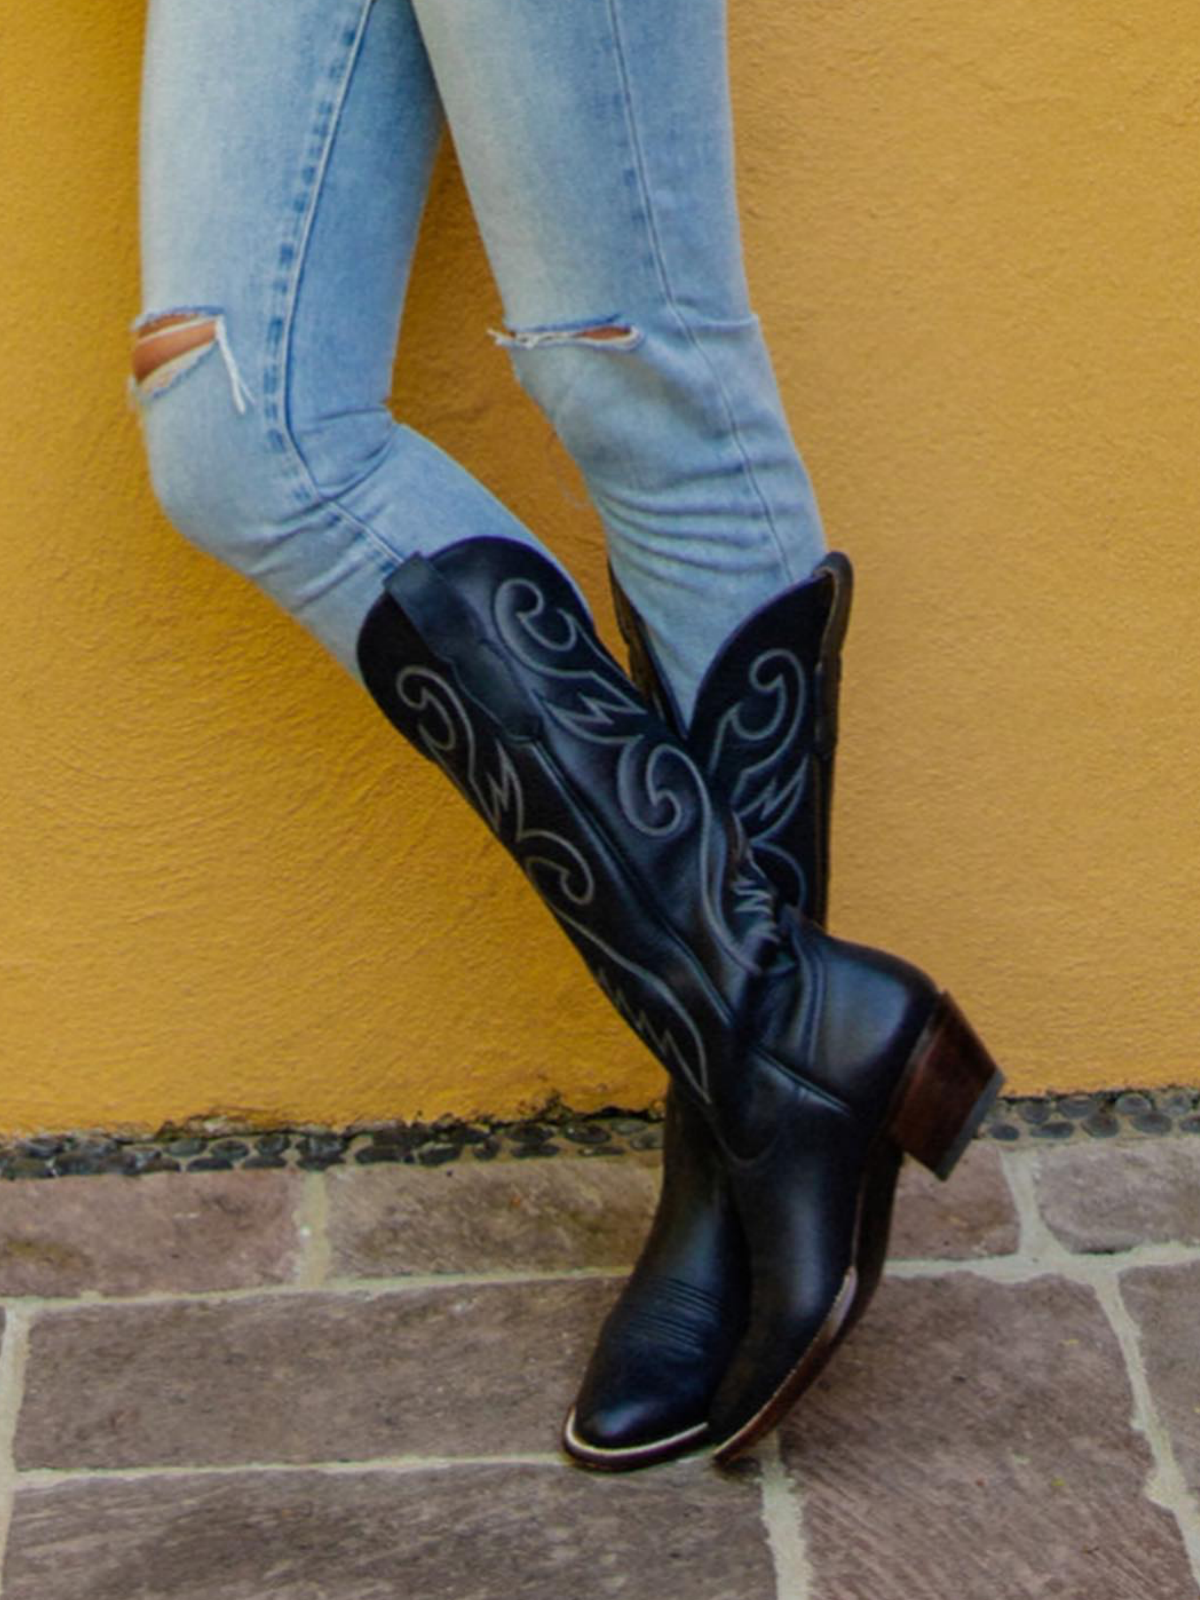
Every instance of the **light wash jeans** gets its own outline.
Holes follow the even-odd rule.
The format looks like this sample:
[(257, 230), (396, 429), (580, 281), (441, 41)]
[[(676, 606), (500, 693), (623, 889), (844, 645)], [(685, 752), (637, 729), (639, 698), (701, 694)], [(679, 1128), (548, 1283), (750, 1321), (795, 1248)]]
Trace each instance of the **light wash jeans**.
[[(603, 521), (615, 574), (640, 613), (685, 715), (704, 669), (728, 634), (754, 610), (809, 573), (824, 551), (819, 518), (747, 295), (735, 201), (722, 0), (149, 0), (143, 117), (144, 325), (168, 313), (199, 312), (216, 319), (217, 341), (173, 367), (171, 380), (138, 390), (155, 492), (181, 531), (264, 587), (353, 671), (357, 632), (386, 575), (404, 559), (480, 534), (537, 542), (501, 503), (432, 443), (392, 418), (386, 404), (410, 263), (444, 113), (504, 304), (514, 370), (577, 462)], [(627, 330), (623, 337), (587, 338), (596, 327)]]

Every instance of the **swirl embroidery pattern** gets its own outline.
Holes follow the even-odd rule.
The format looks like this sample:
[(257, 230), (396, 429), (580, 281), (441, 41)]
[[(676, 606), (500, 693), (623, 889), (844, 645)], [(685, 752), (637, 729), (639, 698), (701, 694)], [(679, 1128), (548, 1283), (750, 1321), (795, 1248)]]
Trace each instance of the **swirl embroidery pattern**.
[[(709, 775), (737, 771), (729, 796), (757, 856), (770, 856), (769, 874), (791, 905), (806, 904), (805, 872), (795, 849), (791, 847), (798, 811), (809, 781), (810, 757), (805, 727), (809, 696), (804, 666), (795, 652), (775, 646), (758, 654), (746, 675), (749, 690), (719, 718), (704, 765)], [(752, 755), (757, 749), (763, 752), (756, 761)]]
[(553, 914), (568, 931), (604, 994), (668, 1069), (681, 1075), (701, 1100), (708, 1101), (708, 1062), (702, 1033), (684, 1005), (664, 980), (614, 947), (584, 914), (596, 908), (597, 876), (581, 849), (557, 831), (528, 825), (525, 787), (509, 753), (498, 739), (485, 734), (491, 764), (484, 765), (474, 722), (461, 695), (444, 675), (424, 666), (409, 666), (398, 672), (395, 685), (399, 700), (417, 716), (416, 738), (425, 753), (441, 768), (516, 859)]
[(685, 844), (688, 867), (699, 890), (704, 924), (727, 958), (750, 974), (758, 974), (778, 946), (774, 892), (760, 875), (746, 872), (746, 839), (735, 817), (726, 823), (715, 817), (706, 778), (680, 743), (662, 737), (661, 725), (613, 666), (593, 635), (562, 607), (551, 607), (535, 581), (516, 577), (499, 586), (492, 617), (503, 642), (540, 683), (539, 706), (559, 726), (588, 745), (610, 747), (616, 760), (615, 789), (623, 821), (647, 838)]

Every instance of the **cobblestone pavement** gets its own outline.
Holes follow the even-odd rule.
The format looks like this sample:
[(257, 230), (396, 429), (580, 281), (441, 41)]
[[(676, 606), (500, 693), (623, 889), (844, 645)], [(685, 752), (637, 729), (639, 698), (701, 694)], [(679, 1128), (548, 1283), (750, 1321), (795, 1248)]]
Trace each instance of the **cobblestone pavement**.
[(1181, 1134), (1089, 1144), (977, 1141), (948, 1186), (906, 1170), (888, 1277), (870, 1316), (774, 1440), (729, 1473), (698, 1459), (627, 1476), (597, 1477), (563, 1463), (556, 1432), (596, 1327), (646, 1226), (657, 1178), (653, 1153), (455, 1162), (68, 1177), (0, 1184), (0, 1533), (4, 1600), (495, 1600), (624, 1597), (649, 1600), (1196, 1600), (1200, 1595), (1200, 1139)]

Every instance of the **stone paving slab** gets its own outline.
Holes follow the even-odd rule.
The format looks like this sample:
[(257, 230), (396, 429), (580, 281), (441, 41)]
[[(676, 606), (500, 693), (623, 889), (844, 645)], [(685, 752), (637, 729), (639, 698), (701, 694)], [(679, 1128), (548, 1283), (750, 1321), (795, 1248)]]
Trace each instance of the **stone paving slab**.
[(1139, 1329), (1143, 1357), (1158, 1412), (1171, 1437), (1172, 1447), (1191, 1494), (1200, 1502), (1200, 1262), (1166, 1268), (1145, 1268), (1122, 1274), (1121, 1294)]
[(0, 1192), (0, 1294), (12, 1296), (75, 1296), (85, 1291), (116, 1295), (161, 1291), (199, 1291), (264, 1286), (291, 1281), (300, 1247), (294, 1216), (303, 1178), (299, 1173), (240, 1171), (189, 1174), (186, 1184), (170, 1173), (143, 1176), (135, 1181), (119, 1176), (64, 1177), (49, 1181), (5, 1184)]
[(1145, 1439), (1131, 1427), (1131, 1392), (1117, 1341), (1092, 1290), (1052, 1277), (1006, 1286), (961, 1273), (949, 1278), (886, 1283), (875, 1310), (782, 1430), (782, 1450), (804, 1501), (804, 1520), (815, 1579), (810, 1600), (1155, 1600), (1191, 1600), (1196, 1591), (1178, 1524), (1143, 1495), (1153, 1462)]
[[(428, 1170), (409, 1167), (345, 1169), (328, 1173), (332, 1272), (351, 1277), (492, 1270), (621, 1270), (635, 1259), (653, 1210), (659, 1179), (658, 1157), (628, 1154), (614, 1159), (466, 1164)], [(300, 1245), (295, 1217), (303, 1173), (238, 1170), (177, 1175), (72, 1177), (4, 1187), (0, 1212), (0, 1295), (68, 1297), (86, 1292), (113, 1295), (250, 1288), (290, 1282), (295, 1274)], [(902, 1173), (891, 1254), (956, 1259), (1006, 1253), (1015, 1248), (1018, 1226), (994, 1147), (976, 1145), (945, 1186), (911, 1162)]]
[(723, 1600), (774, 1594), (773, 1572), (754, 1484), (721, 1482), (712, 1471), (679, 1466), (634, 1478), (599, 1478), (564, 1467), (485, 1466), (418, 1472), (225, 1474), (71, 1484), (21, 1491), (16, 1504), (4, 1590), (5, 1600), (366, 1600), (603, 1600)]
[[(703, 1459), (628, 1477), (593, 1476), (553, 1464), (559, 1426), (618, 1278), (576, 1276), (581, 1265), (616, 1275), (636, 1254), (657, 1191), (657, 1162), (635, 1144), (599, 1160), (570, 1151), (548, 1160), (531, 1127), (517, 1147), (427, 1165), (428, 1140), (414, 1157), (309, 1171), (240, 1169), (0, 1183), (0, 1297), (12, 1296), (0, 1370), (0, 1546), (11, 1509), (3, 1597), (322, 1600), (649, 1595), (768, 1600), (1200, 1600), (1200, 1139), (1155, 1137), (1139, 1144), (978, 1141), (945, 1186), (910, 1162), (900, 1181), (890, 1275), (870, 1316), (781, 1431), (784, 1467), (716, 1472)], [(1118, 1342), (1095, 1287), (1122, 1298), (1138, 1337)], [(1144, 1385), (1161, 1426), (1134, 1428), (1130, 1372)], [(1163, 1247), (1141, 1268), (1119, 1253), (1147, 1243)], [(1031, 1202), (1049, 1231), (1019, 1227)]]
[[(649, 1225), (661, 1177), (658, 1156), (625, 1155), (605, 1161), (584, 1159), (449, 1165), (429, 1170), (405, 1166), (334, 1170), (328, 1174), (331, 1272), (337, 1278), (509, 1270), (625, 1269), (635, 1260)], [(950, 1184), (942, 1183), (914, 1163), (906, 1163), (900, 1182), (891, 1246), (892, 1257), (966, 1259), (1012, 1253), (1020, 1236), (1016, 1212), (996, 1147), (977, 1143), (960, 1163)]]
[(401, 1455), (484, 1455), (553, 1451), (598, 1322), (617, 1291), (611, 1280), (581, 1280), (417, 1289), (372, 1296), (328, 1293), (95, 1307), (41, 1313), (31, 1327), (25, 1393), (14, 1446), (18, 1467), (96, 1468), (371, 1459)]
[(656, 1158), (627, 1155), (608, 1160), (576, 1159), (452, 1164), (428, 1170), (403, 1166), (337, 1170), (329, 1173), (329, 1230), (334, 1276), (373, 1277), (412, 1273), (466, 1273), (497, 1269), (526, 1270), (621, 1269), (634, 1260), (648, 1229), (658, 1190), (660, 1166)]
[(1109, 1252), (1129, 1249), (1141, 1243), (1166, 1242), (1200, 1245), (1200, 1141), (1180, 1139), (1154, 1145), (1064, 1149), (1038, 1164), (1037, 1185), (1040, 1209), (1053, 1234), (1070, 1250), (1084, 1252)]
[(961, 1260), (1007, 1254), (1016, 1250), (1019, 1239), (1019, 1225), (1014, 1202), (1002, 1168), (1000, 1152), (993, 1146), (976, 1142), (963, 1157), (946, 1183), (912, 1160), (905, 1161), (897, 1189), (895, 1214), (888, 1253), (892, 1258)]

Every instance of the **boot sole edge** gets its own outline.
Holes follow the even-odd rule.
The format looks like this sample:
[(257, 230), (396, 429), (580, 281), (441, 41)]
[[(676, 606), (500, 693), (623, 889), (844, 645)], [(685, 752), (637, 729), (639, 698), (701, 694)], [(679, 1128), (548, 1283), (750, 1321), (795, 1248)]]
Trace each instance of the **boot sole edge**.
[(596, 1470), (614, 1472), (627, 1471), (673, 1459), (700, 1447), (706, 1442), (709, 1429), (706, 1421), (672, 1435), (640, 1445), (624, 1447), (604, 1447), (592, 1445), (580, 1437), (576, 1428), (576, 1410), (572, 1407), (563, 1425), (561, 1445), (574, 1463)]

